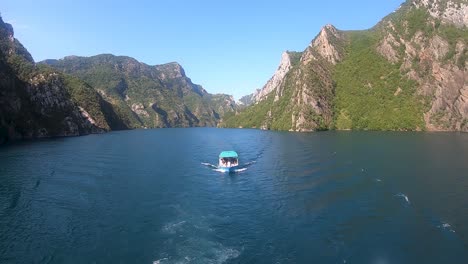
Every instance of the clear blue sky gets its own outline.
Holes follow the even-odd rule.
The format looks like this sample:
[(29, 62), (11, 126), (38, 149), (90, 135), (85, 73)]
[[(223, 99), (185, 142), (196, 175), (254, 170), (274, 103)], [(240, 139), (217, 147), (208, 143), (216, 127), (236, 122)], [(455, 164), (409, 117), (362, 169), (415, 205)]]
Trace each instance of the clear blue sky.
[(150, 1), (70, 0), (48, 0), (42, 1), (28, 0), (0, 0), (0, 11), (4, 21), (13, 24), (16, 36), (30, 52), (36, 61), (62, 58), (67, 55), (90, 56), (103, 53), (109, 53), (133, 57), (142, 62), (152, 65), (176, 61), (180, 63), (194, 83), (201, 84), (209, 93), (225, 93), (234, 95), (236, 99), (262, 87), (276, 70), (283, 50), (303, 51), (324, 25), (330, 23), (341, 29), (365, 29), (373, 26), (382, 18), (396, 9), (404, 0), (387, 0), (383, 1), (367, 0), (340, 1), (336, 0), (315, 1), (307, 0), (271, 1), (239, 0)]

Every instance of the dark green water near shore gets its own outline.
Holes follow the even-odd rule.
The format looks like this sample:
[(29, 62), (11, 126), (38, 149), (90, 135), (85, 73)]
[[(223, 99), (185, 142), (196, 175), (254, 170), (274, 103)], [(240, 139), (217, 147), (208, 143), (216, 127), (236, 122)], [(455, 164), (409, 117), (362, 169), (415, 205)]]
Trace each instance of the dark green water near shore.
[[(195, 128), (126, 131), (72, 138), (63, 138), (21, 143), (0, 147), (0, 263), (327, 263), (468, 263), (468, 134), (446, 133), (348, 132), (290, 133), (253, 130)], [(237, 150), (246, 169), (236, 174), (222, 174), (201, 163), (216, 163), (219, 151)]]

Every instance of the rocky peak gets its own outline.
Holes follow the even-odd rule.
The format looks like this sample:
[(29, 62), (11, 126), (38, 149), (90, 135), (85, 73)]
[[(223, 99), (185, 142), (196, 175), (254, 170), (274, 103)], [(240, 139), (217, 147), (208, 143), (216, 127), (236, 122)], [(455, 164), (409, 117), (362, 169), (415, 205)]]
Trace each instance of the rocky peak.
[(12, 25), (4, 22), (0, 16), (0, 53), (7, 57), (15, 56), (16, 57), (23, 60), (25, 64), (34, 63), (34, 61), (31, 55), (21, 44), (18, 40), (14, 38), (14, 30)]
[(7, 23), (5, 23), (5, 27), (8, 39), (11, 41), (9, 42), (14, 42), (14, 30), (11, 24)]
[(8, 55), (12, 55), (14, 52), (14, 41), (15, 43), (14, 35), (14, 31), (12, 25), (4, 22), (0, 16), (0, 38), (3, 39), (8, 39), (8, 41), (4, 43), (6, 44), (0, 45), (0, 47), (4, 53)]
[(164, 80), (169, 78), (170, 79), (186, 77), (185, 72), (181, 65), (176, 62), (173, 62), (169, 63), (155, 66), (158, 71), (160, 71), (161, 75), (160, 78)]
[(341, 31), (340, 31), (330, 24), (328, 24), (323, 27), (318, 35), (314, 39), (304, 53), (300, 61), (304, 64), (306, 64), (312, 60), (317, 59), (317, 55), (323, 58), (334, 65), (342, 60), (343, 56), (343, 52), (339, 44), (344, 40), (344, 36)]
[(267, 97), (265, 96), (274, 90), (275, 90), (279, 87), (283, 80), (285, 76), (289, 71), (292, 67), (292, 64), (290, 55), (287, 50), (282, 53), (282, 55), (281, 60), (279, 65), (273, 76), (270, 79), (263, 87), (262, 89), (256, 91), (254, 95), (254, 101), (258, 102)]
[(466, 1), (458, 0), (413, 0), (411, 4), (417, 8), (423, 8), (427, 9), (430, 15), (435, 18), (440, 19), (444, 22), (453, 24), (458, 27), (468, 27), (468, 4)]
[(326, 34), (328, 32), (332, 34), (333, 35), (338, 36), (340, 34), (337, 28), (331, 24), (326, 24), (323, 28), (322, 26), (321, 32), (318, 34)]

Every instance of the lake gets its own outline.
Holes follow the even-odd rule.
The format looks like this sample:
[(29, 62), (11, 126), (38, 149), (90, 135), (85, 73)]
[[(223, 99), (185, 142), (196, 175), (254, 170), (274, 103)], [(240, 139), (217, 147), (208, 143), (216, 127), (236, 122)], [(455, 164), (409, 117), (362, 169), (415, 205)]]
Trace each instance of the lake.
[[(468, 263), (468, 134), (458, 133), (386, 132), (339, 132), (293, 133), (238, 129), (192, 128), (188, 129), (162, 129), (125, 131), (71, 138), (60, 138), (18, 143), (0, 147), (0, 263), (8, 263), (301, 263)], [(223, 150), (236, 150), (246, 170), (233, 174), (222, 174), (204, 163), (217, 164), (217, 156)]]

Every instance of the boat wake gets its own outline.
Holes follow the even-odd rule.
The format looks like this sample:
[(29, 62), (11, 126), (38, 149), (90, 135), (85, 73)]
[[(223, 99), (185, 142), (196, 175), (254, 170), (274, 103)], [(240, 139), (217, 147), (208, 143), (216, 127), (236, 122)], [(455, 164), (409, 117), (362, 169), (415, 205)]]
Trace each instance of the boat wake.
[[(232, 172), (236, 172), (235, 173), (246, 171), (248, 168), (250, 166), (256, 162), (257, 161), (251, 161), (244, 164), (237, 166), (239, 167)], [(201, 164), (208, 167), (213, 169), (213, 171), (221, 172), (225, 172), (225, 171), (221, 169), (220, 170), (218, 166), (208, 163), (202, 162)]]
[[(242, 172), (247, 170), (247, 168), (238, 168), (240, 169), (236, 169), (233, 171), (231, 172), (239, 173), (237, 172)], [(222, 172), (222, 173), (226, 173), (226, 171), (222, 169), (220, 169), (216, 168), (218, 169), (213, 169), (213, 171)]]
[(437, 226), (437, 228), (449, 231), (450, 232), (455, 233), (455, 231), (449, 223), (443, 222), (441, 224)]
[(257, 162), (255, 161), (251, 161), (249, 162), (248, 162), (242, 165), (242, 167), (246, 167), (250, 166), (255, 163)]
[(214, 215), (199, 215), (191, 211), (182, 210), (179, 205), (175, 205), (174, 208), (177, 215), (175, 219), (167, 223), (161, 228), (161, 232), (168, 238), (158, 250), (159, 254), (152, 263), (157, 264), (208, 263), (225, 263), (237, 258), (241, 255), (243, 248), (233, 247), (220, 242), (212, 235), (215, 230), (213, 226), (216, 221), (225, 218)]
[(410, 202), (408, 196), (402, 193), (399, 193), (394, 196), (405, 198), (404, 199), (409, 206)]
[(164, 232), (170, 234), (174, 234), (179, 231), (183, 229), (183, 225), (187, 222), (185, 221), (181, 221), (179, 222), (173, 223), (169, 223), (164, 226), (163, 229)]
[(240, 251), (235, 249), (226, 247), (221, 244), (210, 241), (194, 241), (190, 243), (195, 243), (200, 242), (208, 245), (202, 245), (205, 247), (205, 251), (196, 251), (190, 248), (185, 248), (180, 250), (182, 254), (187, 256), (170, 256), (166, 257), (153, 261), (153, 264), (170, 264), (174, 263), (178, 264), (199, 263), (224, 263), (232, 259), (235, 259), (239, 257), (241, 253)]
[(218, 167), (215, 165), (208, 163), (206, 163), (202, 162), (201, 164), (205, 166), (217, 169)]

